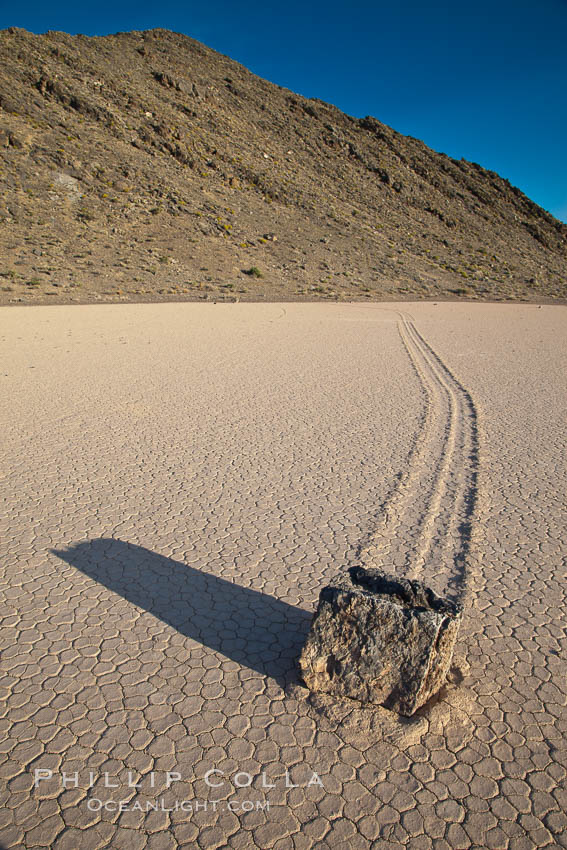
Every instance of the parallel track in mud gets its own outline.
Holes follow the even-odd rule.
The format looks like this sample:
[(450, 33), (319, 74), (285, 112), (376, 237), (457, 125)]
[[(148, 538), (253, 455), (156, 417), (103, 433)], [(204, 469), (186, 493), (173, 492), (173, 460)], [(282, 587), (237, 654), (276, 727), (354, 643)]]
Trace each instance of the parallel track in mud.
[(456, 599), (463, 599), (468, 581), (467, 568), (471, 537), (471, 522), (476, 502), (478, 467), (478, 416), (472, 397), (416, 328), (410, 315), (396, 311), (399, 317), (398, 331), (420, 384), (424, 400), (424, 407), (415, 441), (409, 453), (407, 467), (400, 477), (393, 493), (385, 505), (378, 525), (358, 551), (359, 562), (368, 567), (378, 567), (411, 578), (421, 578), (437, 591)]

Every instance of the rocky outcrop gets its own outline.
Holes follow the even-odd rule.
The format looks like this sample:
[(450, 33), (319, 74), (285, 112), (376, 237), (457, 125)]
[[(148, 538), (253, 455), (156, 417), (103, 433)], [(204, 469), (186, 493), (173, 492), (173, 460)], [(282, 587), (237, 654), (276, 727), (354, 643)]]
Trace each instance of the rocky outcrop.
[(409, 717), (440, 689), (447, 675), (463, 610), (459, 605), (443, 599), (421, 582), (395, 578), (378, 570), (353, 567), (321, 590), (318, 606), (299, 663), (302, 677), (307, 687), (313, 690), (384, 706)]
[[(494, 172), (473, 163), (443, 155), (371, 117), (357, 119), (320, 100), (306, 98), (254, 76), (248, 69), (183, 35), (161, 30), (125, 33), (93, 38), (50, 31), (39, 36), (14, 27), (0, 33), (0, 303), (52, 303), (106, 300), (196, 300), (208, 293), (216, 300), (293, 300), (405, 300), (453, 298), (536, 301), (567, 298), (567, 227)], [(53, 172), (69, 174), (80, 181), (80, 203), (70, 203), (67, 190), (53, 182)], [(264, 275), (252, 282), (241, 269), (256, 265)], [(277, 241), (264, 238), (262, 233), (277, 233)], [(41, 262), (32, 251), (41, 244)]]

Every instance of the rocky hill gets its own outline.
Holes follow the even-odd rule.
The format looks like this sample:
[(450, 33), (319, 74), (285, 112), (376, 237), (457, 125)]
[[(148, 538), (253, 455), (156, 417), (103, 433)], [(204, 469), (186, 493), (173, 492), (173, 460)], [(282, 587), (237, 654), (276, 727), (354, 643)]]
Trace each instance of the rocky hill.
[(91, 38), (52, 32), (39, 36), (14, 28), (0, 32), (0, 303), (53, 302), (168, 298), (313, 299), (473, 298), (547, 300), (567, 297), (567, 228), (502, 178), (476, 164), (434, 152), (417, 139), (404, 136), (373, 118), (356, 119), (319, 100), (310, 100), (258, 78), (241, 65), (187, 37), (161, 30)]

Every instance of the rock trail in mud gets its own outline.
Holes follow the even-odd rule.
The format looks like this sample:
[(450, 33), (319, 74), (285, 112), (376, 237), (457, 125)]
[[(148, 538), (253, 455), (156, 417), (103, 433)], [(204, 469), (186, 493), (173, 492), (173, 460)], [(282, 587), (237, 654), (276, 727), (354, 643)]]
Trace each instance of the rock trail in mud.
[(402, 342), (419, 381), (424, 401), (424, 407), (419, 429), (408, 456), (408, 463), (387, 503), (383, 507), (378, 526), (360, 547), (358, 560), (368, 567), (376, 567), (412, 578), (420, 578), (440, 593), (459, 600), (465, 596), (468, 582), (468, 558), (471, 542), (471, 524), (476, 501), (479, 457), (477, 411), (472, 397), (419, 332), (409, 314), (399, 313), (398, 328)]

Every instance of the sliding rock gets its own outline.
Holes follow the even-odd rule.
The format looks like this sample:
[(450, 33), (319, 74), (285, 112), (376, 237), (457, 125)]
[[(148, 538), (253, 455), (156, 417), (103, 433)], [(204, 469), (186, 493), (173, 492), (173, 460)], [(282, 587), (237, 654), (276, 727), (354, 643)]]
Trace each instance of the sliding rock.
[(318, 605), (299, 663), (304, 683), (312, 690), (355, 699), (365, 703), (379, 704), (409, 717), (440, 689), (446, 679), (462, 614), (461, 607), (440, 597), (421, 582), (395, 578), (375, 569), (352, 567), (321, 591)]

